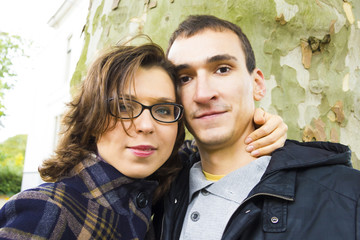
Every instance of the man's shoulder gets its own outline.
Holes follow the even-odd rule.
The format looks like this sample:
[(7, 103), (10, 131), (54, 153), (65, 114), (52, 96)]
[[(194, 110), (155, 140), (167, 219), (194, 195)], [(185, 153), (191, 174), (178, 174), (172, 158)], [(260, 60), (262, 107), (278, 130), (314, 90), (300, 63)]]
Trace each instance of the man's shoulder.
[(353, 199), (358, 199), (360, 195), (360, 171), (352, 168), (351, 159), (351, 153), (350, 148), (342, 144), (327, 142), (300, 142), (292, 140), (287, 140), (285, 146), (274, 153), (267, 170), (268, 174), (272, 172), (281, 171), (297, 171), (297, 186), (308, 188), (308, 191), (314, 190), (319, 191), (331, 191), (334, 193), (343, 194), (343, 195)]
[(341, 164), (334, 164), (332, 165), (324, 165), (316, 167), (307, 168), (298, 170), (298, 182), (301, 184), (305, 182), (313, 189), (317, 189), (319, 191), (330, 191), (336, 194), (352, 199), (357, 202), (360, 197), (360, 171), (349, 166)]
[(293, 140), (286, 140), (285, 146), (275, 151), (272, 155), (272, 160), (269, 165), (268, 172), (273, 171), (286, 169), (303, 168), (309, 168), (322, 166), (335, 165), (342, 165), (351, 166), (351, 153), (350, 148), (346, 146), (341, 144), (328, 142), (300, 142)]
[(284, 147), (291, 148), (289, 149), (301, 148), (310, 150), (311, 148), (313, 151), (320, 150), (324, 150), (337, 153), (350, 151), (349, 147), (340, 143), (331, 142), (327, 141), (319, 141), (301, 142), (291, 139), (287, 139)]

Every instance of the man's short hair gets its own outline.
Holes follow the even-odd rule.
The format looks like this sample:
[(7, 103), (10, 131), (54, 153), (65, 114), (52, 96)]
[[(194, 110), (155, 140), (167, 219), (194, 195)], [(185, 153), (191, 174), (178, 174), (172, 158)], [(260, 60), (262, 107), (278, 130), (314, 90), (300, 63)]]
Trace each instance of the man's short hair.
[(229, 30), (235, 33), (239, 37), (240, 43), (244, 52), (245, 56), (246, 64), (248, 72), (252, 73), (256, 65), (254, 53), (251, 45), (246, 35), (242, 31), (240, 27), (226, 20), (221, 19), (211, 15), (190, 15), (187, 19), (183, 21), (173, 33), (170, 38), (168, 46), (167, 55), (171, 47), (175, 40), (179, 37), (183, 37), (188, 38), (204, 30), (209, 29), (216, 31), (220, 31)]

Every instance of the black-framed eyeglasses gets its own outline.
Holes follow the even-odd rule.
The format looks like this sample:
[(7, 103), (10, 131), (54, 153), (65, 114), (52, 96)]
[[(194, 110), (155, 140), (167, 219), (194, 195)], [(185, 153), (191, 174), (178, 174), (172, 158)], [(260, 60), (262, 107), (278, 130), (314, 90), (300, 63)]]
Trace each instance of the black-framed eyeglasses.
[(118, 98), (119, 104), (117, 105), (113, 98), (108, 99), (109, 111), (111, 115), (117, 118), (124, 119), (131, 119), (139, 117), (146, 108), (150, 111), (152, 117), (156, 120), (163, 123), (172, 123), (180, 120), (182, 116), (183, 112), (183, 106), (179, 104), (173, 103), (160, 103), (149, 106), (144, 105), (136, 100), (133, 100)]

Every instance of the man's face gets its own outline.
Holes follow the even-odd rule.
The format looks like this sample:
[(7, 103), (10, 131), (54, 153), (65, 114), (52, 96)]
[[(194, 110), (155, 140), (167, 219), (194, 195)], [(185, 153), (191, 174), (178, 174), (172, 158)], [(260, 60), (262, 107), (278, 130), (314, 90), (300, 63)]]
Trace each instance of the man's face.
[(260, 100), (263, 95), (265, 88), (261, 71), (256, 69), (250, 74), (246, 67), (245, 57), (239, 39), (236, 34), (228, 30), (221, 31), (205, 30), (189, 38), (179, 37), (175, 40), (169, 51), (168, 57), (177, 67), (179, 71), (180, 85), (179, 89), (182, 102), (185, 109), (185, 116), (188, 129), (195, 136), (198, 146), (209, 149), (216, 149), (238, 143), (243, 143), (245, 137), (254, 129), (252, 121), (254, 110), (254, 99)]

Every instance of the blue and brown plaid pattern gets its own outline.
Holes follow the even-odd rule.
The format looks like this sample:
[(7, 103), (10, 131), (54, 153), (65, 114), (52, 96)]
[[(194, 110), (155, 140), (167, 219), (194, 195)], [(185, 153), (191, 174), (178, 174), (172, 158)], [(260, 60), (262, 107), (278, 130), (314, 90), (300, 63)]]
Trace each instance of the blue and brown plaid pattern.
[[(56, 183), (45, 183), (36, 188), (19, 193), (7, 202), (0, 211), (0, 239), (144, 239), (150, 227), (151, 205), (152, 194), (158, 183), (145, 180), (134, 180), (123, 175), (114, 168), (96, 156), (92, 155), (77, 165), (71, 172), (69, 176)], [(139, 208), (136, 197), (143, 192), (148, 198), (148, 204)]]

